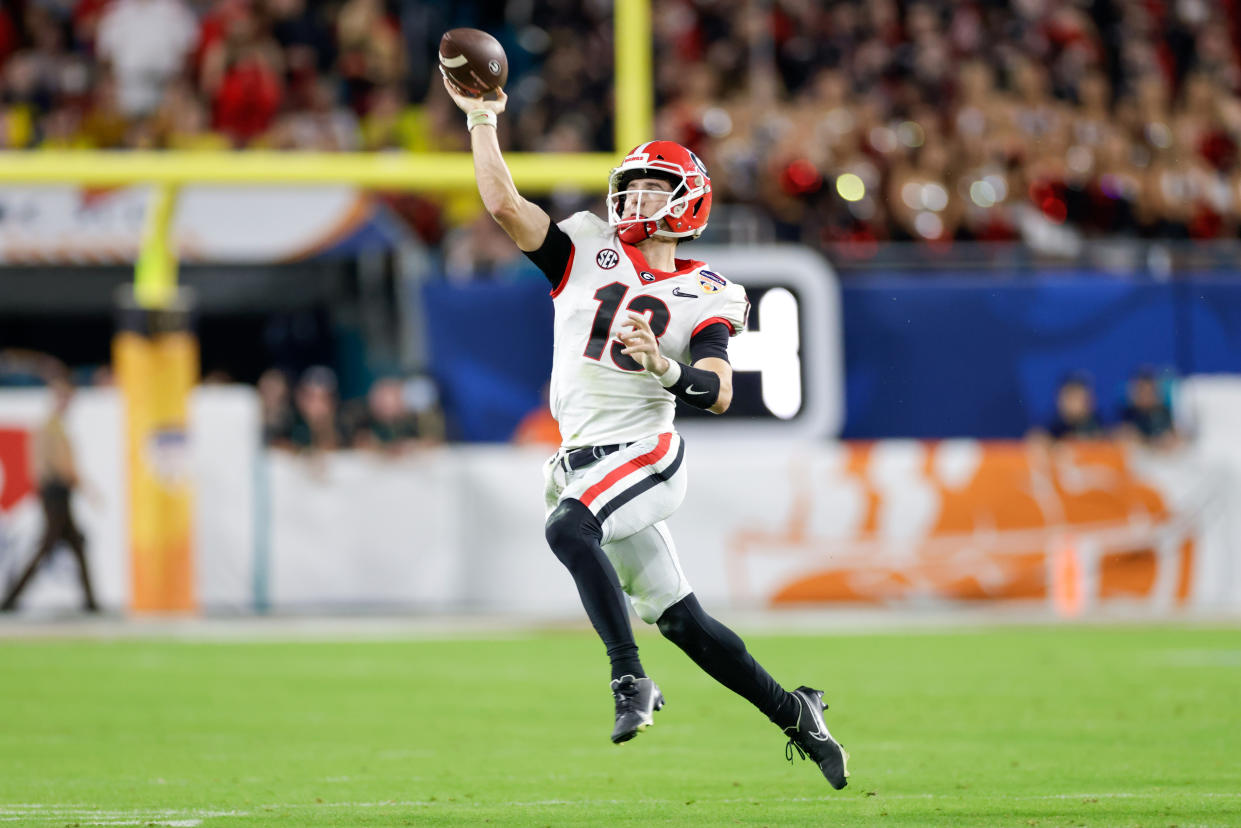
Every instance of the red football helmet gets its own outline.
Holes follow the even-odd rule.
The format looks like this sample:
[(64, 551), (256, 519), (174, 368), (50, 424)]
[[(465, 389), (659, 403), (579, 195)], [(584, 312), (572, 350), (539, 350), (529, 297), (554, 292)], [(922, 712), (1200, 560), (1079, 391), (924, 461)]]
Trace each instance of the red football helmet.
[[(609, 224), (618, 227), (618, 236), (626, 243), (635, 244), (649, 237), (690, 239), (699, 237), (707, 225), (712, 200), (710, 180), (705, 166), (695, 154), (685, 147), (670, 141), (651, 141), (635, 147), (611, 173), (607, 198)], [(672, 188), (671, 193), (655, 190), (626, 190), (629, 183), (640, 178), (658, 178), (668, 181)], [(646, 198), (666, 199), (666, 203), (647, 217), (642, 215), (641, 202)], [(626, 199), (631, 196), (636, 197), (638, 206), (635, 215), (624, 218)]]

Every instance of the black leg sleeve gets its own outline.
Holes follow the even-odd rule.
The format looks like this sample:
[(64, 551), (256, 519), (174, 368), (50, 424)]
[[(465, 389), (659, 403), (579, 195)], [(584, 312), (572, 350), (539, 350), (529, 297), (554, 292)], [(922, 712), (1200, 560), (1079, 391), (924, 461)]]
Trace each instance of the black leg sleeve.
[(660, 632), (679, 647), (706, 672), (723, 685), (748, 700), (772, 721), (782, 727), (797, 723), (798, 703), (752, 658), (740, 637), (705, 612), (693, 593), (665, 610), (657, 622)]
[(579, 500), (569, 499), (559, 504), (545, 523), (545, 536), (554, 553), (570, 572), (576, 584), (581, 601), (592, 624), (604, 643), (611, 662), (613, 679), (629, 674), (638, 678), (645, 677), (632, 631), (627, 603), (617, 576), (600, 543), (602, 533), (598, 520)]

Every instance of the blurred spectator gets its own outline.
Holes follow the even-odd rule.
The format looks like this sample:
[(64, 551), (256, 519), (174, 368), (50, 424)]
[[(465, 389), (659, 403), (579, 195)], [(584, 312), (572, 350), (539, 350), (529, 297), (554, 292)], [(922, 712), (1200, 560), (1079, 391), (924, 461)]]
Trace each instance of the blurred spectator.
[(1178, 444), (1171, 408), (1166, 404), (1153, 371), (1143, 370), (1134, 375), (1127, 385), (1127, 402), (1122, 411), (1120, 431), (1122, 436), (1132, 439), (1137, 439), (1151, 446), (1167, 448)]
[(541, 274), (518, 249), (490, 215), (481, 211), (469, 224), (455, 228), (448, 233), (444, 243), (445, 272), (450, 279), (464, 281), (472, 278), (493, 279), (507, 279), (523, 275), (532, 278), (543, 278)]
[(262, 374), (257, 383), (257, 389), (260, 405), (262, 424), (262, 439), (264, 445), (288, 448), (292, 446), (292, 436), (295, 417), (290, 398), (290, 388), (287, 375), (279, 369), (271, 368)]
[(404, 69), (404, 55), (399, 26), (387, 13), (382, 0), (348, 0), (341, 8), (337, 17), (338, 69), (349, 88), (349, 102), (358, 113), (365, 112), (370, 103), (369, 97), (372, 90), (393, 84), (400, 80)]
[(210, 117), (205, 106), (192, 86), (184, 82), (170, 84), (163, 101), (153, 120), (154, 129), (168, 149), (193, 150), (215, 150), (226, 149), (230, 145), (229, 138), (210, 129)]
[(1046, 429), (1052, 439), (1079, 439), (1084, 440), (1101, 439), (1104, 435), (1098, 418), (1095, 397), (1090, 380), (1084, 374), (1079, 373), (1068, 376), (1062, 383), (1057, 392), (1056, 415)]
[(237, 144), (245, 144), (263, 135), (271, 125), (281, 105), (284, 93), (284, 60), (279, 45), (266, 30), (256, 11), (245, 10), (227, 19), (225, 35), (205, 49), (202, 60), (202, 87), (212, 104), (214, 128), (230, 136)]
[(561, 442), (561, 437), (557, 421), (553, 418), (545, 406), (540, 406), (526, 414), (519, 423), (512, 437), (514, 443), (520, 445), (539, 445), (553, 448), (559, 446)]
[(96, 51), (101, 60), (110, 66), (118, 87), (119, 110), (127, 117), (142, 117), (151, 114), (161, 101), (166, 84), (184, 69), (186, 59), (197, 41), (199, 26), (197, 19), (182, 0), (115, 0), (104, 9), (99, 18)]
[(76, 524), (72, 509), (72, 495), (82, 482), (79, 477), (74, 450), (66, 429), (65, 417), (73, 397), (74, 388), (65, 376), (56, 376), (47, 381), (52, 397), (52, 412), (36, 433), (31, 452), (32, 475), (37, 484), (44, 515), (44, 530), (36, 552), (19, 577), (8, 587), (0, 604), (0, 611), (14, 610), (21, 594), (41, 565), (46, 562), (61, 543), (67, 545), (77, 561), (85, 611), (97, 612), (99, 608), (95, 600), (85, 553), (86, 539)]
[(265, 143), (276, 149), (292, 149), (296, 148), (327, 152), (336, 151), (353, 151), (359, 149), (359, 131), (357, 119), (348, 108), (336, 105), (336, 96), (333, 82), (327, 79), (319, 79), (312, 84), (307, 108), (286, 115), (275, 126), (272, 133), (267, 136)]
[(442, 441), (442, 429), (432, 422), (432, 415), (429, 411), (419, 412), (414, 410), (407, 400), (403, 383), (397, 378), (381, 378), (373, 383), (367, 395), (365, 415), (354, 434), (353, 445), (359, 448), (375, 449), (392, 454), (400, 454), (415, 448), (436, 444)]
[(271, 33), (283, 50), (292, 102), (296, 108), (305, 104), (314, 85), (332, 65), (335, 59), (335, 44), (331, 25), (334, 9), (331, 4), (318, 2), (308, 4), (305, 0), (267, 0), (265, 7), (271, 23)]
[(447, 433), (445, 416), (441, 405), (440, 390), (436, 381), (429, 374), (417, 374), (406, 378), (402, 384), (402, 394), (405, 406), (414, 413), (417, 418), (420, 435), (425, 444), (443, 443), (447, 438)]
[[(738, 0), (666, 0), (653, 20), (656, 130), (693, 148), (711, 169), (719, 203), (747, 217), (749, 238), (778, 237), (831, 246), (840, 255), (871, 256), (883, 239), (908, 239), (942, 248), (959, 241), (1023, 239), (1054, 254), (1097, 235), (1205, 239), (1241, 233), (1241, 37), (1241, 6), (1231, 3), (1080, 3), (1067, 0), (963, 5), (942, 0), (743, 3)], [(81, 0), (75, 4), (25, 2), (0, 6), (0, 146), (206, 148), (225, 145), (334, 150), (462, 150), (468, 135), (435, 79), (434, 45), (448, 25), (476, 25), (498, 35), (510, 56), (509, 105), (500, 137), (507, 149), (537, 152), (616, 151), (613, 142), (613, 19), (607, 3), (432, 4), (369, 0)], [(477, 198), (424, 193), (398, 211), (434, 244), (446, 227), (467, 224), (478, 214)], [(490, 253), (486, 227), (474, 226), (447, 250), (452, 270), (496, 272), (508, 264)]]
[(529, 411), (520, 421), (511, 438), (512, 442), (519, 445), (537, 445), (557, 448), (562, 442), (558, 424), (551, 414), (549, 404), (550, 383), (543, 385), (542, 399), (539, 405)]
[(293, 422), (289, 432), (289, 443), (293, 448), (315, 452), (334, 450), (348, 446), (349, 440), (338, 413), (337, 382), (335, 374), (330, 368), (315, 366), (308, 369), (299, 380), (294, 397), (295, 408)]

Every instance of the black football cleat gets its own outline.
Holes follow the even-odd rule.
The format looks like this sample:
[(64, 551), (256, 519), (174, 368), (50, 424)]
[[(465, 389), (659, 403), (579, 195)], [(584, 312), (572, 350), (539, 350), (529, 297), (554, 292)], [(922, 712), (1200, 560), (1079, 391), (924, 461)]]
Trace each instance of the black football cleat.
[(611, 736), (612, 742), (619, 744), (631, 739), (640, 731), (653, 724), (653, 712), (661, 709), (664, 705), (663, 695), (651, 678), (636, 678), (630, 674), (610, 682), (615, 701), (615, 726)]
[(786, 758), (792, 763), (794, 750), (804, 759), (808, 757), (817, 764), (827, 781), (837, 790), (846, 787), (848, 775), (847, 762), (849, 755), (831, 735), (824, 721), (823, 712), (828, 706), (822, 702), (822, 691), (802, 686), (791, 692), (799, 705), (799, 716), (796, 724), (784, 729), (790, 738), (786, 748)]

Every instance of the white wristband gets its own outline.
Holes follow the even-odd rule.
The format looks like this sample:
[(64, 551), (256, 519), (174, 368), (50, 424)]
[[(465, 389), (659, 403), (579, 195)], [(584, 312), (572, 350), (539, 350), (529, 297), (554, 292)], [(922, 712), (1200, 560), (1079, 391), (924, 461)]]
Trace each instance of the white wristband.
[(489, 110), (483, 109), (468, 112), (467, 119), (467, 126), (470, 131), (477, 126), (486, 124), (496, 129), (498, 123), (498, 119), (495, 113)]
[(680, 362), (673, 360), (669, 360), (670, 367), (664, 374), (656, 377), (660, 384), (665, 388), (673, 386), (680, 378), (682, 372)]

